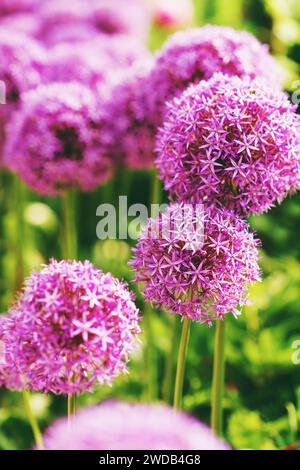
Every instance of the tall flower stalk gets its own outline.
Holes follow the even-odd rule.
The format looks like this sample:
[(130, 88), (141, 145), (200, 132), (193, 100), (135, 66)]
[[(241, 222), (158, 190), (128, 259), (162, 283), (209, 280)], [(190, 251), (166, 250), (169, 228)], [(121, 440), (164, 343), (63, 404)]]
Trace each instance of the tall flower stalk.
[(43, 438), (41, 433), (34, 413), (32, 407), (31, 402), (31, 398), (30, 394), (27, 390), (23, 390), (22, 392), (24, 404), (27, 416), (32, 429), (36, 445), (38, 449), (43, 449)]
[(186, 317), (183, 322), (181, 337), (178, 355), (177, 366), (174, 395), (174, 401), (173, 405), (176, 410), (180, 410), (182, 407), (182, 396), (184, 379), (185, 367), (187, 352), (189, 342), (191, 319), (188, 317)]
[[(247, 300), (248, 285), (260, 279), (257, 247), (259, 243), (254, 237), (247, 223), (232, 212), (224, 208), (189, 206), (182, 204), (170, 204), (167, 210), (156, 218), (150, 219), (147, 226), (143, 229), (136, 248), (134, 248), (134, 258), (131, 264), (134, 268), (136, 275), (135, 279), (142, 287), (146, 301), (154, 303), (157, 307), (181, 316), (183, 323), (178, 359), (175, 389), (174, 406), (177, 410), (181, 407), (185, 365), (191, 321), (211, 325), (215, 321), (220, 321), (231, 311), (235, 317), (239, 314), (238, 306), (244, 305)], [(222, 361), (222, 349), (220, 349), (217, 371), (217, 378), (220, 374)], [(215, 401), (219, 403), (219, 398)]]
[(225, 320), (217, 320), (216, 325), (214, 353), (213, 378), (212, 387), (211, 410), (211, 426), (216, 435), (222, 436), (223, 426), (223, 403), (222, 405), (224, 389), (225, 369)]

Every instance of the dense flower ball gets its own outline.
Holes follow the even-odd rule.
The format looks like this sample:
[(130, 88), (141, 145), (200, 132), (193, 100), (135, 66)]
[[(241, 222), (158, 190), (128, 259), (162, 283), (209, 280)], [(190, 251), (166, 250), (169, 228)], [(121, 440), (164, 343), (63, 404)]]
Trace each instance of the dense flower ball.
[(140, 330), (138, 325), (139, 315), (132, 296), (127, 287), (109, 274), (105, 274), (88, 262), (63, 261), (59, 262), (53, 260), (39, 272), (34, 272), (26, 282), (24, 291), (14, 309), (19, 313), (10, 339), (13, 346), (18, 370), (24, 378), (27, 388), (38, 391), (69, 394), (90, 390), (97, 384), (111, 383), (115, 376), (125, 371), (129, 353), (134, 349), (136, 337)]
[(134, 258), (131, 263), (134, 268), (137, 282), (142, 284), (146, 300), (169, 311), (202, 323), (210, 324), (212, 320), (224, 317), (228, 312), (239, 315), (238, 307), (243, 305), (247, 300), (247, 289), (249, 284), (259, 280), (257, 241), (249, 230), (248, 224), (226, 209), (206, 208), (200, 205), (194, 206), (186, 204), (173, 204), (156, 219), (150, 219), (147, 226), (143, 229), (137, 246), (134, 250)]
[(68, 427), (67, 419), (62, 419), (58, 421), (47, 430), (44, 436), (45, 450), (51, 450), (187, 450), (229, 450), (228, 446), (219, 439), (214, 436), (208, 427), (192, 417), (175, 411), (167, 406), (157, 405), (130, 404), (108, 401), (99, 406), (85, 409), (78, 413), (72, 424), (72, 428)]
[[(6, 139), (7, 129), (7, 125), (14, 111), (19, 107), (21, 96), (23, 92), (35, 87), (41, 83), (41, 75), (45, 58), (43, 51), (34, 40), (29, 39), (28, 37), (13, 30), (3, 30), (0, 27), (0, 92), (1, 96), (0, 113), (0, 164), (2, 167), (2, 162), (3, 147)], [(6, 104), (2, 104), (4, 100)]]
[(156, 135), (157, 129), (148, 121), (147, 111), (143, 97), (145, 88), (147, 84), (147, 75), (151, 65), (149, 62), (149, 66), (136, 66), (126, 77), (122, 77), (117, 84), (111, 91), (110, 96), (103, 108), (102, 119), (103, 125), (102, 136), (103, 146), (112, 160), (129, 167), (142, 169), (154, 166)]
[(146, 8), (144, 3), (137, 0), (94, 0), (84, 1), (72, 0), (72, 2), (46, 2), (39, 10), (39, 15), (41, 19), (41, 24), (40, 39), (49, 45), (55, 44), (72, 39), (76, 41), (76, 30), (78, 30), (78, 39), (88, 39), (100, 34), (110, 36), (119, 34), (126, 35), (128, 34), (140, 38), (146, 39), (149, 28), (149, 21)]
[(24, 95), (22, 108), (14, 117), (9, 127), (8, 138), (4, 153), (4, 159), (7, 166), (18, 173), (25, 182), (35, 190), (43, 194), (56, 194), (65, 189), (78, 187), (84, 191), (91, 190), (108, 179), (112, 172), (112, 164), (101, 152), (99, 129), (97, 127), (97, 102), (92, 90), (77, 82), (53, 84), (42, 86)]
[(22, 34), (18, 34), (14, 31), (8, 30), (0, 30), (0, 55), (1, 59), (0, 66), (0, 80), (5, 83), (6, 91), (6, 101), (7, 105), (3, 111), (6, 115), (11, 109), (15, 109), (19, 102), (22, 92), (26, 91), (41, 84), (41, 75), (45, 58), (44, 52), (35, 41)]
[(38, 4), (41, 0), (1, 0), (0, 5), (0, 16), (3, 15), (9, 15), (17, 13), (22, 12), (32, 11)]
[(299, 187), (300, 179), (300, 148), (299, 119), (285, 92), (272, 90), (263, 80), (223, 76), (217, 73), (211, 80), (191, 86), (177, 99), (170, 105), (167, 119), (158, 136), (158, 153), (157, 164), (166, 189), (179, 200), (204, 201), (220, 203), (242, 214), (260, 213), (267, 210)]
[(8, 315), (4, 314), (0, 315), (0, 387), (3, 386), (11, 390), (19, 390), (23, 388), (23, 382), (18, 372), (15, 361), (15, 356), (12, 350), (12, 343), (10, 339), (11, 335), (14, 330), (15, 323), (14, 318), (16, 316), (12, 313)]
[(49, 60), (45, 69), (44, 82), (65, 82), (76, 81), (87, 86), (93, 91), (103, 93), (106, 86), (110, 86), (111, 82), (115, 81), (119, 78), (120, 72), (115, 63), (113, 68), (111, 59), (104, 54), (99, 55), (95, 55), (95, 51), (91, 47), (78, 46), (74, 47), (71, 43), (64, 43), (56, 45), (49, 55)]
[(270, 86), (279, 86), (279, 79), (275, 64), (268, 52), (267, 46), (260, 44), (258, 40), (249, 33), (234, 30), (228, 27), (212, 26), (208, 25), (201, 28), (176, 33), (170, 37), (163, 48), (158, 53), (153, 71), (149, 79), (152, 85), (153, 92), (148, 98), (150, 109), (152, 109), (153, 119), (158, 125), (162, 124), (167, 101), (180, 94), (189, 84), (209, 79), (216, 71), (233, 76), (248, 76), (252, 79), (258, 76), (264, 77)]
[(101, 88), (110, 88), (115, 83), (117, 83), (124, 74), (126, 70), (131, 68), (136, 62), (149, 59), (149, 55), (143, 46), (138, 45), (136, 40), (130, 37), (122, 38), (118, 36), (110, 39), (105, 38), (97, 39), (90, 41), (83, 41), (74, 48), (73, 43), (61, 43), (52, 48), (49, 52), (49, 59), (45, 68), (44, 81), (60, 82), (77, 81), (86, 85), (92, 89), (104, 92)]

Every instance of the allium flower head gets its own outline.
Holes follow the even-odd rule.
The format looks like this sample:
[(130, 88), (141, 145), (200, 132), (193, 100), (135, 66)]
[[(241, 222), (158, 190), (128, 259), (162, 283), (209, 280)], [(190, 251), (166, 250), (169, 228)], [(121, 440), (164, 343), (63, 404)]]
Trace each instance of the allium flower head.
[(78, 30), (78, 38), (85, 39), (92, 38), (99, 34), (112, 36), (115, 35), (131, 35), (145, 40), (149, 29), (149, 20), (146, 9), (144, 4), (138, 0), (94, 0), (84, 1), (72, 0), (72, 2), (46, 2), (39, 10), (39, 14), (42, 26), (39, 38), (49, 45), (56, 44), (64, 40), (72, 39), (76, 40), (76, 30)]
[(63, 261), (59, 262), (53, 260), (39, 272), (34, 272), (26, 282), (24, 291), (13, 310), (19, 312), (15, 324), (12, 342), (18, 370), (24, 379), (27, 388), (38, 391), (69, 394), (90, 390), (97, 384), (110, 383), (120, 372), (127, 372), (126, 366), (129, 353), (134, 349), (136, 337), (140, 330), (138, 325), (139, 315), (132, 296), (127, 287), (109, 274), (105, 274), (88, 262)]
[[(0, 121), (0, 164), (2, 167), (2, 154), (7, 132), (7, 124), (13, 113), (19, 106), (22, 93), (38, 85), (41, 81), (41, 74), (45, 58), (42, 50), (35, 41), (28, 38), (27, 36), (10, 29), (5, 30), (0, 27), (0, 84), (1, 88)], [(4, 94), (5, 104), (2, 104), (2, 94)]]
[(146, 300), (173, 313), (179, 314), (183, 317), (190, 317), (192, 320), (210, 324), (212, 320), (224, 317), (228, 312), (239, 315), (238, 307), (243, 305), (247, 300), (247, 289), (249, 284), (259, 280), (257, 241), (249, 230), (248, 224), (226, 209), (206, 208), (200, 205), (173, 204), (156, 219), (150, 219), (148, 225), (143, 229), (137, 246), (134, 250), (134, 258), (131, 263), (135, 271), (136, 281), (142, 284)]
[(149, 97), (149, 101), (152, 108), (153, 117), (159, 126), (163, 120), (166, 102), (178, 95), (190, 84), (209, 79), (214, 73), (219, 72), (233, 76), (247, 76), (252, 79), (258, 76), (265, 78), (269, 85), (278, 87), (280, 82), (274, 61), (268, 53), (267, 46), (260, 44), (258, 40), (249, 33), (234, 30), (228, 27), (212, 26), (208, 25), (201, 28), (176, 33), (169, 38), (163, 48), (158, 52), (152, 74), (149, 79), (152, 83), (153, 93)]
[(48, 82), (65, 82), (76, 81), (85, 85), (96, 92), (104, 92), (104, 90), (112, 81), (117, 79), (120, 74), (116, 68), (116, 63), (113, 69), (111, 59), (104, 54), (100, 56), (95, 55), (95, 50), (90, 47), (85, 47), (82, 45), (77, 45), (75, 49), (72, 43), (62, 43), (54, 47), (50, 52), (50, 56), (45, 71), (44, 80)]
[(208, 427), (192, 417), (175, 411), (167, 406), (159, 405), (129, 404), (109, 401), (96, 407), (88, 408), (79, 412), (73, 421), (71, 430), (65, 418), (54, 423), (44, 434), (45, 450), (154, 450), (229, 450), (228, 446), (219, 439), (214, 436)]
[(110, 88), (122, 78), (126, 70), (130, 69), (136, 62), (149, 59), (149, 53), (133, 39), (129, 37), (124, 38), (116, 37), (109, 39), (105, 38), (84, 41), (80, 42), (75, 48), (71, 42), (58, 44), (49, 51), (49, 58), (46, 68), (45, 66), (44, 80), (50, 82), (60, 82), (77, 81), (88, 86), (92, 89), (101, 93), (108, 94)]
[(299, 118), (285, 93), (272, 89), (261, 79), (230, 77), (217, 73), (209, 81), (190, 86), (181, 96), (170, 104), (166, 121), (159, 133), (157, 141), (158, 158), (157, 165), (167, 190), (180, 201), (202, 201), (220, 203), (242, 214), (260, 213), (267, 210), (299, 187), (300, 177), (300, 159)]
[(0, 7), (0, 16), (3, 15), (9, 15), (21, 12), (25, 12), (32, 11), (36, 6), (39, 2), (41, 0), (1, 0)]
[(145, 105), (144, 96), (145, 88), (147, 85), (147, 75), (151, 64), (149, 62), (149, 66), (136, 66), (111, 89), (110, 97), (105, 104), (103, 115), (103, 145), (113, 161), (117, 161), (122, 164), (134, 168), (148, 168), (154, 166), (156, 134), (157, 129), (149, 122)]
[(108, 179), (112, 171), (112, 166), (110, 162), (101, 152), (99, 129), (97, 127), (97, 103), (93, 91), (77, 82), (53, 84), (42, 86), (24, 95), (22, 107), (12, 120), (4, 157), (7, 166), (18, 173), (34, 190), (43, 194), (58, 194), (60, 190), (77, 187), (85, 191), (91, 190)]
[(41, 83), (41, 79), (42, 67), (46, 58), (43, 51), (36, 42), (25, 35), (19, 34), (15, 31), (7, 30), (0, 30), (0, 55), (1, 59), (0, 66), (0, 80), (5, 83), (6, 91), (6, 106), (0, 106), (0, 113), (7, 116), (10, 111), (15, 109), (19, 103), (22, 92), (26, 91), (37, 86)]

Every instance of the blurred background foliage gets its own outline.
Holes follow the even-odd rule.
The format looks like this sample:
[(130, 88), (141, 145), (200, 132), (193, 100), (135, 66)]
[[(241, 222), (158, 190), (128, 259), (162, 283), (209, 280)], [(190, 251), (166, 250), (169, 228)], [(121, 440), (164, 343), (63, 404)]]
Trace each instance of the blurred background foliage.
[[(264, 281), (251, 289), (251, 304), (245, 308), (239, 319), (228, 318), (228, 330), (225, 410), (226, 426), (225, 437), (235, 449), (300, 449), (300, 366), (292, 363), (293, 341), (300, 339), (300, 250), (299, 246), (300, 220), (300, 195), (295, 195), (267, 214), (250, 218), (250, 222), (262, 240), (261, 261)], [(102, 202), (117, 202), (118, 194), (129, 194), (129, 203), (149, 201), (151, 189), (151, 172), (121, 172), (116, 179), (92, 194), (77, 195), (80, 259), (90, 258), (100, 268), (128, 281), (137, 296), (137, 301), (143, 313), (143, 328), (148, 331), (152, 347), (144, 350), (143, 342), (131, 361), (129, 375), (117, 379), (112, 388), (104, 387), (79, 399), (80, 406), (97, 403), (107, 398), (118, 398), (136, 401), (154, 401), (171, 395), (168, 379), (174, 380), (174, 372), (165, 364), (171, 345), (173, 326), (179, 327), (179, 319), (167, 317), (166, 313), (150, 311), (150, 307), (146, 307), (132, 280), (132, 273), (127, 263), (131, 255), (129, 241), (112, 240), (100, 241), (96, 239), (96, 208)], [(21, 242), (26, 252), (26, 273), (52, 257), (61, 257), (59, 245), (61, 210), (58, 200), (38, 197), (23, 187), (14, 188), (11, 176), (2, 174), (0, 187), (1, 235), (0, 255), (1, 271), (0, 287), (1, 311), (5, 311), (14, 298), (15, 254)], [(195, 26), (210, 23), (228, 25), (254, 33), (260, 40), (269, 44), (284, 73), (286, 90), (291, 93), (295, 90), (294, 81), (299, 79), (300, 49), (300, 0), (195, 0)], [(214, 328), (193, 324), (186, 371), (184, 409), (204, 421), (209, 422)], [(33, 444), (33, 438), (24, 413), (21, 395), (0, 389), (0, 449), (30, 448)], [(34, 409), (43, 429), (57, 417), (65, 414), (65, 398), (35, 394), (32, 399)], [(15, 217), (15, 195), (17, 191), (26, 191), (26, 204), (21, 209), (25, 222), (25, 233), (20, 233)], [(152, 50), (159, 48), (171, 31), (153, 26), (149, 42)], [(149, 375), (153, 380), (153, 386), (148, 386)], [(151, 324), (146, 320), (150, 313), (152, 317)]]

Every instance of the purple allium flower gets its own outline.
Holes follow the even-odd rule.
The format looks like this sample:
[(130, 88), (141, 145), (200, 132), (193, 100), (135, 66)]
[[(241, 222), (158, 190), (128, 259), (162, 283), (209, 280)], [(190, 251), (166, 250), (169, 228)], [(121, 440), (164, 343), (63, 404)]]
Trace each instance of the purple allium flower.
[(0, 16), (3, 15), (9, 15), (17, 13), (22, 12), (32, 11), (36, 6), (39, 2), (41, 0), (1, 0), (0, 5)]
[(46, 431), (44, 437), (45, 450), (230, 450), (226, 444), (214, 436), (209, 428), (194, 418), (183, 413), (179, 413), (167, 406), (160, 405), (130, 404), (119, 402), (108, 401), (98, 406), (85, 409), (79, 412), (74, 419), (71, 430), (66, 418), (58, 420)]
[(199, 322), (210, 324), (212, 320), (223, 317), (229, 312), (239, 315), (238, 307), (246, 303), (248, 285), (259, 280), (259, 275), (257, 241), (245, 221), (226, 209), (208, 208), (183, 204), (173, 204), (156, 219), (150, 219), (147, 226), (143, 228), (140, 238), (134, 252), (134, 258), (131, 264), (135, 270), (136, 281), (142, 284), (146, 301), (152, 302), (157, 306)]
[(136, 37), (146, 39), (149, 28), (149, 19), (145, 5), (137, 0), (94, 0), (84, 1), (72, 0), (72, 3), (56, 2), (46, 2), (39, 10), (39, 14), (41, 18), (42, 27), (39, 38), (49, 45), (72, 39), (77, 40), (76, 31), (78, 28), (78, 39), (88, 39), (100, 34), (104, 35), (129, 34)]
[(121, 38), (119, 36), (109, 39), (105, 37), (99, 39), (94, 39), (91, 41), (83, 41), (75, 46), (71, 43), (61, 43), (56, 45), (49, 52), (49, 61), (45, 68), (44, 81), (60, 82), (77, 81), (88, 86), (93, 90), (108, 94), (109, 89), (123, 77), (126, 70), (130, 68), (138, 61), (149, 59), (149, 54), (144, 47), (138, 45), (136, 40), (130, 37)]
[(22, 34), (18, 34), (14, 31), (6, 30), (0, 30), (0, 54), (1, 58), (0, 67), (0, 80), (6, 85), (6, 106), (1, 108), (1, 114), (7, 115), (10, 111), (15, 109), (19, 102), (21, 93), (37, 86), (41, 83), (41, 76), (43, 65), (45, 61), (45, 57), (43, 49), (33, 40)]
[(157, 164), (166, 189), (180, 201), (202, 201), (220, 203), (242, 214), (260, 213), (267, 210), (299, 187), (300, 177), (300, 158), (299, 117), (295, 113), (295, 106), (290, 103), (287, 95), (281, 91), (270, 89), (266, 83), (260, 79), (232, 77), (217, 74), (210, 79), (189, 87), (184, 93), (169, 106), (169, 112), (164, 125), (158, 134), (158, 153)]
[(11, 30), (0, 30), (0, 63), (1, 99), (3, 91), (5, 95), (5, 104), (0, 103), (0, 165), (2, 165), (2, 155), (7, 133), (6, 128), (12, 114), (19, 106), (21, 95), (23, 92), (35, 87), (41, 82), (41, 74), (45, 57), (42, 50), (36, 42), (24, 35)]
[(166, 102), (178, 95), (190, 84), (209, 79), (216, 71), (233, 76), (248, 76), (252, 79), (258, 76), (264, 77), (270, 86), (279, 86), (280, 81), (274, 61), (268, 53), (267, 46), (263, 45), (253, 36), (249, 33), (234, 30), (228, 27), (212, 26), (208, 25), (201, 28), (176, 33), (169, 38), (162, 50), (158, 52), (155, 65), (149, 79), (152, 84), (153, 93), (148, 97), (154, 120), (159, 126), (163, 121)]
[(139, 324), (139, 314), (133, 300), (133, 295), (128, 291), (127, 286), (116, 279), (110, 274), (105, 274), (88, 262), (64, 261), (58, 262), (53, 260), (39, 272), (33, 272), (26, 282), (24, 290), (14, 309), (18, 314), (11, 340), (18, 369), (24, 379), (27, 388), (38, 391), (69, 394), (92, 390), (97, 383), (109, 383), (122, 372), (126, 373), (129, 353), (135, 348), (136, 336), (140, 331)]
[(54, 47), (49, 54), (49, 60), (45, 69), (44, 82), (69, 82), (76, 81), (85, 85), (95, 92), (105, 92), (106, 86), (111, 86), (111, 84), (119, 78), (120, 72), (116, 65), (113, 68), (111, 59), (104, 54), (99, 55), (95, 55), (95, 50), (90, 47), (86, 47), (82, 44), (78, 45), (74, 49), (74, 45), (70, 43), (61, 43)]
[(12, 343), (11, 338), (13, 334), (15, 322), (14, 321), (15, 315), (12, 313), (8, 315), (4, 314), (0, 315), (0, 387), (5, 385), (7, 389), (14, 390), (18, 390), (22, 389), (24, 385), (22, 381), (21, 376), (18, 374), (14, 355), (12, 349)]
[(43, 194), (58, 194), (61, 190), (76, 187), (84, 191), (92, 190), (110, 177), (113, 170), (111, 162), (101, 152), (100, 135), (97, 123), (96, 99), (92, 90), (78, 83), (59, 83), (42, 86), (24, 95), (22, 107), (12, 120), (8, 130), (8, 139), (4, 152), (4, 160), (8, 167), (17, 172), (25, 182), (35, 190)]
[(139, 169), (153, 167), (155, 155), (154, 151), (155, 147), (157, 129), (149, 122), (145, 106), (144, 95), (148, 72), (150, 66), (149, 62), (149, 67), (145, 66), (144, 67), (136, 66), (127, 75), (120, 80), (116, 86), (111, 89), (110, 97), (103, 107), (103, 145), (113, 161), (117, 161), (126, 166)]

